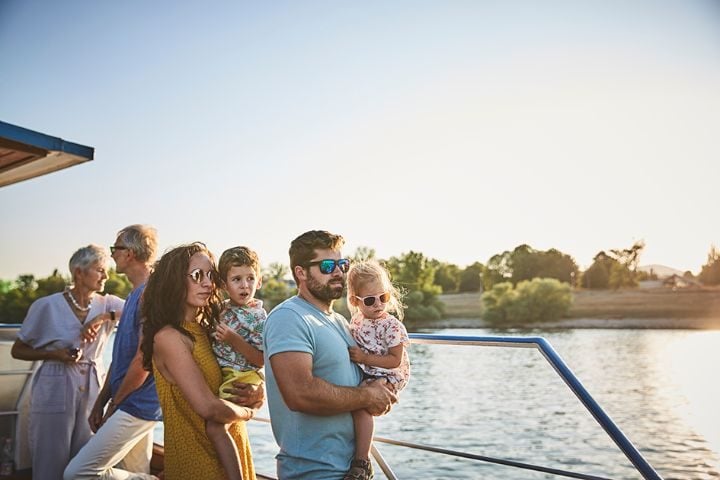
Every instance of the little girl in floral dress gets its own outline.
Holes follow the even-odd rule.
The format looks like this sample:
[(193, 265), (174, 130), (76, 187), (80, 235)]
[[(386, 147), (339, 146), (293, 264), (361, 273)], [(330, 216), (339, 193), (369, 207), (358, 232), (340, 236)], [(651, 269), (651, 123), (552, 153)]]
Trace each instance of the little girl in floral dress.
[[(350, 358), (363, 369), (365, 379), (387, 379), (387, 387), (397, 394), (404, 388), (409, 378), (410, 372), (409, 361), (405, 346), (409, 344), (409, 338), (405, 327), (401, 321), (403, 317), (403, 308), (398, 290), (392, 285), (388, 271), (375, 260), (368, 260), (352, 265), (348, 273), (348, 305), (352, 314), (350, 330), (359, 347), (349, 347)], [(374, 429), (374, 420), (372, 415), (365, 410), (353, 411), (356, 444), (355, 457), (344, 480), (368, 480), (374, 477), (369, 457)]]

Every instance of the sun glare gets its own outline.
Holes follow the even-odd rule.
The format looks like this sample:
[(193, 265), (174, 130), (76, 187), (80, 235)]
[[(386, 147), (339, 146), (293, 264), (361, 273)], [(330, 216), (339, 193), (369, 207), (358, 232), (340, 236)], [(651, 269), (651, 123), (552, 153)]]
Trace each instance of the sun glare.
[(692, 331), (682, 335), (669, 336), (667, 342), (656, 346), (657, 362), (668, 372), (668, 378), (687, 400), (684, 404), (669, 406), (678, 415), (682, 416), (693, 429), (708, 442), (709, 446), (720, 458), (720, 413), (717, 408), (720, 403), (720, 387), (715, 369), (720, 363), (720, 331)]

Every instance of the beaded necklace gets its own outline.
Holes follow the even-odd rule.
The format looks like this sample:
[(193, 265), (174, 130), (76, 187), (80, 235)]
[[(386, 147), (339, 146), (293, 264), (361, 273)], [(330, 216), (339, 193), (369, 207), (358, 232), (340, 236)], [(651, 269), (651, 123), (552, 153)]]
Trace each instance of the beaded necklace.
[(82, 312), (87, 312), (90, 310), (92, 301), (92, 297), (90, 297), (89, 302), (87, 307), (81, 307), (77, 301), (72, 294), (71, 290), (67, 288), (66, 292), (71, 302), (76, 309)]

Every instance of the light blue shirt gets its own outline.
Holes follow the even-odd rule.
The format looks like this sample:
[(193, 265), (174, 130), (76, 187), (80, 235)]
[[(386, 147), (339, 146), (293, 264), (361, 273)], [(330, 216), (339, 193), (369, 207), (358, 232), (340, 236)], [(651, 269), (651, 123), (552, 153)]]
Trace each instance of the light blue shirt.
[(339, 313), (325, 314), (311, 304), (296, 296), (285, 301), (272, 310), (265, 324), (264, 341), (267, 396), (274, 437), (281, 449), (277, 457), (277, 472), (280, 479), (339, 480), (349, 469), (355, 446), (352, 416), (350, 412), (331, 416), (319, 416), (291, 411), (282, 398), (273, 373), (270, 360), (273, 355), (283, 352), (303, 352), (311, 354), (313, 362), (312, 374), (333, 384), (341, 386), (357, 386), (362, 378), (360, 369), (350, 361), (348, 347), (356, 345), (350, 334), (347, 322)]

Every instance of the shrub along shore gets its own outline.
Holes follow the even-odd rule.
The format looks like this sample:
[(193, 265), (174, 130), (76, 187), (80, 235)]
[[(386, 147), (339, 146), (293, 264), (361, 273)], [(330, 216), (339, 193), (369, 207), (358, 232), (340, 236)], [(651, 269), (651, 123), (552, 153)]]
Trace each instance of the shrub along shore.
[[(668, 328), (691, 329), (720, 329), (720, 288), (684, 289), (657, 288), (653, 289), (600, 290), (573, 290), (573, 303), (566, 317), (558, 321), (518, 325), (505, 325), (509, 327), (573, 328)], [(431, 322), (415, 322), (412, 329), (427, 328), (482, 328), (491, 326), (482, 320), (481, 294), (475, 293), (441, 295), (440, 299), (446, 306), (443, 320)]]

